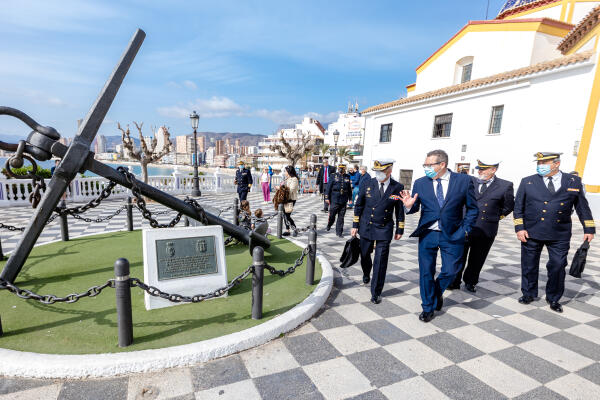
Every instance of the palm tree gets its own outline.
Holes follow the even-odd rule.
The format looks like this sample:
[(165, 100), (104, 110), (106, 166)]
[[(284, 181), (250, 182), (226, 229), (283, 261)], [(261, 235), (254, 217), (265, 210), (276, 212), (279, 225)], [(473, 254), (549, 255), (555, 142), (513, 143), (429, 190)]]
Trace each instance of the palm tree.
[(339, 147), (337, 151), (337, 154), (342, 162), (344, 161), (344, 159), (348, 162), (352, 162), (353, 160), (353, 156), (354, 155), (350, 154), (350, 148), (348, 147)]
[(330, 145), (324, 143), (320, 145), (318, 151), (319, 149), (319, 155), (320, 153), (321, 157), (325, 157), (330, 151)]

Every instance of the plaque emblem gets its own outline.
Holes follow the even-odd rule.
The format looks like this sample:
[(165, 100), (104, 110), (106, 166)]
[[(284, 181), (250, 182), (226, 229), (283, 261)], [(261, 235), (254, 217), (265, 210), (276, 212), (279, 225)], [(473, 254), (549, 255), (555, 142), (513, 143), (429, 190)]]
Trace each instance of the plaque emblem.
[(174, 257), (176, 253), (175, 254), (174, 242), (167, 242), (166, 245), (166, 250), (167, 254), (171, 257)]
[(196, 243), (196, 252), (201, 253), (205, 253), (207, 250), (207, 245), (205, 240), (197, 240)]

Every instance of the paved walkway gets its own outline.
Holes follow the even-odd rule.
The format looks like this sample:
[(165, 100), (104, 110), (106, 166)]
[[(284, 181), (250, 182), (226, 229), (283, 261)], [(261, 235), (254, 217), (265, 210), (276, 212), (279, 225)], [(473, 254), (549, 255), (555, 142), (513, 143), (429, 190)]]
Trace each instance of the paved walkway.
[[(318, 197), (305, 196), (298, 202), (294, 216), (299, 226), (307, 225), (312, 211), (319, 215), (319, 250), (332, 261), (336, 270), (335, 287), (326, 305), (313, 319), (296, 330), (263, 346), (221, 359), (187, 368), (167, 370), (161, 373), (96, 380), (60, 381), (0, 378), (0, 399), (126, 399), (374, 399), (505, 399), (599, 399), (600, 394), (600, 252), (597, 245), (591, 248), (584, 279), (567, 278), (563, 315), (550, 312), (543, 297), (528, 306), (516, 302), (520, 294), (519, 245), (514, 236), (511, 219), (502, 221), (499, 235), (487, 261), (477, 292), (447, 291), (443, 309), (429, 325), (419, 321), (420, 303), (418, 283), (417, 244), (413, 238), (393, 243), (383, 301), (380, 305), (371, 305), (369, 289), (361, 281), (362, 273), (358, 265), (341, 272), (336, 265), (345, 241), (323, 230), (325, 214), (321, 212)], [(125, 225), (125, 215), (120, 215), (107, 223), (93, 224), (77, 221), (70, 223), (71, 236), (120, 228)], [(0, 221), (23, 226), (31, 213), (27, 208), (0, 209)], [(232, 194), (206, 195), (204, 200), (223, 208), (231, 203)], [(55, 222), (44, 230), (41, 241), (56, 239), (61, 235)], [(0, 233), (5, 251), (13, 249), (18, 237), (4, 231)], [(110, 203), (89, 215), (107, 215), (118, 207), (118, 203)], [(576, 228), (571, 257), (582, 238), (581, 228)], [(418, 219), (411, 215), (407, 220), (407, 234), (413, 230)], [(546, 277), (542, 266), (540, 288), (543, 294)], [(345, 232), (349, 232), (351, 213), (347, 212)], [(253, 194), (250, 199), (256, 204), (259, 198)]]

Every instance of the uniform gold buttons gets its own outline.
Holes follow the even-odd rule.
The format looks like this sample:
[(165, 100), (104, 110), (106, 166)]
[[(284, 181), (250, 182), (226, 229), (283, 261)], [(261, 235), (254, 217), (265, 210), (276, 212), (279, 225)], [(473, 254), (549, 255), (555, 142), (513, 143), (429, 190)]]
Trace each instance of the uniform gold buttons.
[(565, 205), (563, 204), (565, 203), (560, 203), (561, 206)]
[(544, 221), (545, 220), (542, 216), (541, 220)]
[(486, 213), (486, 210), (481, 211), (484, 213)]
[(541, 210), (545, 213), (548, 211), (546, 210)]
[[(545, 201), (544, 204), (548, 204), (548, 201)], [(561, 204), (562, 206), (562, 203)]]
[(485, 202), (484, 206), (488, 206), (487, 202), (486, 204)]

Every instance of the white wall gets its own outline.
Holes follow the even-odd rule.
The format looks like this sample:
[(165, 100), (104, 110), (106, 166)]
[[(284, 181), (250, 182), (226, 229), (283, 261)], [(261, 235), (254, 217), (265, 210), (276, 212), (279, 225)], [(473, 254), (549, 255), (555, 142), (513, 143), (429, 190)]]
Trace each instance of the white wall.
[[(580, 140), (593, 78), (593, 65), (587, 64), (576, 68), (566, 69), (485, 89), (420, 104), (407, 105), (398, 110), (366, 115), (365, 164), (370, 166), (374, 157), (390, 157), (396, 159), (394, 176), (398, 177), (399, 169), (414, 170), (413, 180), (423, 176), (422, 165), (427, 152), (438, 148), (448, 151), (452, 170), (458, 162), (470, 163), (472, 169), (476, 164), (476, 159), (491, 155), (504, 161), (500, 167), (499, 176), (511, 180), (517, 184), (522, 177), (535, 173), (533, 154), (539, 151), (563, 151), (562, 169), (568, 172), (574, 168), (576, 158), (573, 154), (575, 141)], [(432, 139), (434, 115), (453, 113), (451, 138)], [(487, 135), (492, 108), (496, 105), (504, 105), (504, 113), (500, 135)], [(380, 125), (393, 122), (392, 142), (388, 144), (379, 143)], [(594, 146), (597, 155), (600, 150), (598, 140)], [(461, 149), (466, 143), (467, 151), (463, 153)]]
[(558, 58), (563, 55), (555, 48), (560, 40), (550, 40), (546, 34), (526, 31), (522, 32), (502, 31), (504, 32), (469, 32), (445, 51), (433, 62), (417, 75), (416, 89), (411, 95), (419, 94), (455, 84), (454, 80), (456, 62), (469, 55), (474, 57), (471, 79), (481, 78), (531, 65), (534, 48), (536, 49), (536, 61)]

